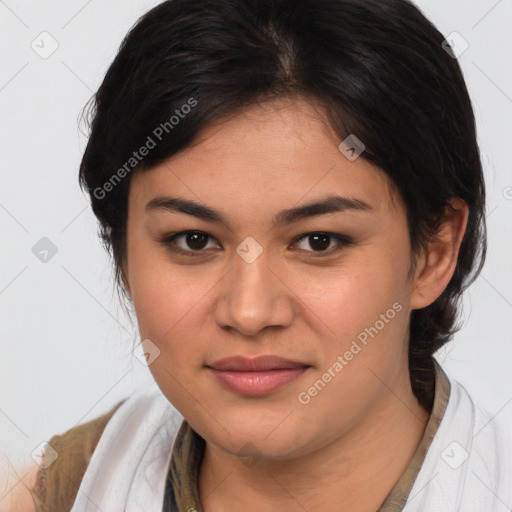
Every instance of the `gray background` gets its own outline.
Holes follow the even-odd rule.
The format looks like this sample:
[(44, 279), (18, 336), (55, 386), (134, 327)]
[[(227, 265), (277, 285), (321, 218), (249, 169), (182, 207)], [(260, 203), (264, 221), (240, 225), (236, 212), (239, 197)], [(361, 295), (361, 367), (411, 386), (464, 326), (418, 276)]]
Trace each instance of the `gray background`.
[[(0, 69), (0, 170), (1, 174), (0, 203), (1, 250), (0, 255), (0, 499), (4, 474), (28, 462), (34, 448), (54, 435), (100, 415), (137, 388), (152, 380), (148, 370), (132, 354), (133, 339), (138, 339), (136, 328), (124, 315), (113, 292), (110, 263), (96, 236), (96, 221), (78, 185), (77, 173), (86, 138), (78, 129), (78, 113), (100, 83), (125, 34), (140, 15), (159, 2), (136, 0), (45, 1), (0, 1), (0, 35), (2, 62)], [(470, 45), (459, 58), (473, 99), (478, 126), (479, 142), (486, 174), (488, 205), (489, 253), (483, 272), (464, 298), (464, 327), (438, 357), (449, 374), (461, 381), (477, 400), (512, 424), (512, 349), (508, 321), (512, 313), (512, 241), (510, 220), (512, 213), (511, 127), (512, 109), (512, 30), (512, 0), (424, 0), (416, 2), (446, 37), (456, 30)], [(51, 240), (58, 252), (42, 263), (31, 250), (44, 236)], [(42, 58), (31, 45), (40, 52), (50, 50), (53, 43), (59, 46), (49, 58)], [(51, 36), (40, 36), (46, 30)]]

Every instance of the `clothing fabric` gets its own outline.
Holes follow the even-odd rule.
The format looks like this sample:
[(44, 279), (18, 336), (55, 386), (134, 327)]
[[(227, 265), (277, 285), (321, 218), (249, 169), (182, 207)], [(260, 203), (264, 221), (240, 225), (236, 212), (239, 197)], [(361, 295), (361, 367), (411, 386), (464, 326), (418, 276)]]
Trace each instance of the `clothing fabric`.
[(71, 512), (162, 512), (166, 480), (173, 446), (177, 431), (183, 420), (182, 416), (175, 410), (155, 384), (135, 394), (123, 403), (109, 421), (96, 447), (84, 476)]
[(446, 511), (469, 512), (510, 512), (512, 508), (512, 433), (500, 420), (500, 416), (493, 416), (488, 412), (475, 404), (463, 386), (455, 380), (451, 380), (451, 394), (447, 409), (410, 494), (404, 512)]
[(106, 426), (113, 415), (125, 400), (119, 402), (106, 413), (87, 422), (78, 425), (59, 435), (55, 435), (50, 439), (49, 444), (58, 455), (54, 462), (46, 467), (40, 467), (34, 487), (30, 492), (33, 499), (36, 512), (69, 512), (75, 499), (84, 474), (99, 440)]
[[(76, 500), (66, 508), (42, 507), (37, 511), (68, 512), (133, 512), (143, 510), (149, 512), (202, 512), (198, 493), (198, 478), (205, 442), (170, 404), (156, 385), (137, 393), (116, 406), (115, 410), (102, 418), (104, 429), (100, 435), (95, 429), (97, 445), (80, 477), (69, 468), (75, 483), (81, 479), (79, 490), (75, 488)], [(475, 405), (462, 385), (455, 380), (449, 378), (436, 362), (436, 385), (433, 409), (421, 442), (403, 474), (377, 512), (453, 512), (510, 512), (512, 505), (512, 442), (510, 432), (506, 431), (499, 420)], [(66, 458), (68, 453), (61, 453), (58, 461)], [(51, 478), (44, 483), (51, 488), (53, 484)]]

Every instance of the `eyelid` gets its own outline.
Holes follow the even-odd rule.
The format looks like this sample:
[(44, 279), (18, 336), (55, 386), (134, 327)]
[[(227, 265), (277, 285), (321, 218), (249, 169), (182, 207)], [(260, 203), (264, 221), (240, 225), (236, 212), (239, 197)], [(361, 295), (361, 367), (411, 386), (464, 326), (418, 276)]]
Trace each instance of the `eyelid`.
[(326, 257), (340, 251), (344, 246), (352, 245), (354, 243), (352, 238), (346, 235), (335, 233), (323, 231), (312, 231), (303, 235), (299, 235), (294, 241), (294, 244), (312, 235), (324, 235), (329, 237), (338, 241), (338, 246), (324, 251), (303, 251), (315, 256), (312, 257), (319, 257), (324, 256)]
[[(181, 236), (185, 236), (188, 234), (193, 233), (205, 235), (208, 237), (208, 241), (213, 240), (217, 240), (211, 235), (203, 231), (191, 229), (189, 230), (184, 230), (179, 232), (168, 234), (156, 240), (161, 243), (169, 250), (176, 253), (185, 255), (190, 256), (199, 256), (206, 253), (205, 249), (199, 250), (186, 250), (176, 246), (172, 245), (175, 239)], [(217, 241), (218, 245), (221, 244)]]
[[(338, 252), (346, 246), (353, 245), (354, 241), (351, 237), (346, 235), (324, 231), (312, 231), (296, 236), (291, 245), (293, 245), (312, 235), (324, 235), (336, 240), (338, 242), (338, 246), (324, 251), (314, 251), (300, 250), (304, 253), (308, 253), (314, 257), (326, 257)], [(199, 256), (207, 254), (207, 251), (203, 249), (199, 250), (186, 250), (173, 246), (172, 243), (177, 238), (192, 233), (196, 233), (206, 235), (209, 240), (215, 240), (219, 246), (220, 244), (215, 237), (206, 232), (198, 230), (190, 229), (166, 235), (158, 239), (158, 242), (162, 243), (166, 248), (175, 253), (190, 256)]]

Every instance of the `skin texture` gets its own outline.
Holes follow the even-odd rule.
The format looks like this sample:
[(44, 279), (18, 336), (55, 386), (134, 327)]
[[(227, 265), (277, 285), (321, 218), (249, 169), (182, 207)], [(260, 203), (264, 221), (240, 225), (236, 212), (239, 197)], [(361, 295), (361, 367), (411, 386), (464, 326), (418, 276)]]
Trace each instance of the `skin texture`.
[[(407, 275), (412, 261), (404, 206), (381, 171), (361, 157), (351, 162), (338, 149), (341, 140), (330, 130), (317, 104), (302, 98), (285, 98), (253, 106), (205, 129), (191, 146), (155, 168), (133, 176), (129, 194), (127, 259), (124, 282), (133, 302), (142, 339), (150, 339), (161, 352), (149, 367), (163, 393), (207, 443), (199, 478), (201, 502), (205, 512), (240, 509), (248, 512), (277, 510), (370, 511), (378, 508), (406, 467), (422, 437), (429, 415), (418, 403), (411, 391), (407, 361), (408, 327), (410, 311), (430, 305), (443, 291), (453, 274), (467, 219), (467, 206), (461, 201), (454, 201), (454, 211), (447, 214), (439, 235), (419, 258), (413, 277)], [(271, 354), (312, 365), (303, 375), (264, 397), (245, 397), (224, 388), (204, 365), (232, 355), (253, 356)], [(273, 228), (271, 219), (280, 211), (322, 199), (334, 193), (370, 203), (372, 210), (328, 213)], [(297, 396), (310, 388), (350, 347), (359, 334), (376, 323), (397, 302), (401, 308), (306, 406)], [(161, 210), (145, 211), (147, 202), (160, 195), (184, 198), (206, 205), (222, 214), (228, 224), (203, 220), (187, 214)], [(185, 230), (198, 230), (211, 236), (193, 256), (176, 254), (158, 239)], [(353, 243), (341, 246), (333, 237), (324, 253), (303, 235), (325, 232), (352, 237)], [(250, 235), (263, 250), (257, 259), (249, 264), (236, 252), (237, 247)], [(193, 253), (183, 235), (170, 245)]]
[(11, 475), (7, 482), (2, 482), (2, 488), (0, 491), (0, 512), (36, 512), (36, 507), (29, 489), (34, 488), (36, 483), (39, 467), (34, 462), (25, 467), (15, 475)]

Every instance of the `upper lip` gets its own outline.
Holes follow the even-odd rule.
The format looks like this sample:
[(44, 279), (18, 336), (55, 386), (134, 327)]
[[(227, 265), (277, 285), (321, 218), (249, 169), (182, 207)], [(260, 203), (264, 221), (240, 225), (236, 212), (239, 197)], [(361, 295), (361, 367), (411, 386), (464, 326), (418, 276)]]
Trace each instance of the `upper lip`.
[(306, 363), (298, 362), (272, 355), (264, 355), (253, 358), (249, 358), (241, 356), (235, 356), (219, 360), (207, 365), (209, 367), (217, 370), (230, 371), (262, 371), (280, 369), (300, 368), (310, 366)]

